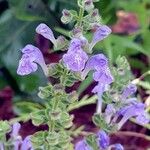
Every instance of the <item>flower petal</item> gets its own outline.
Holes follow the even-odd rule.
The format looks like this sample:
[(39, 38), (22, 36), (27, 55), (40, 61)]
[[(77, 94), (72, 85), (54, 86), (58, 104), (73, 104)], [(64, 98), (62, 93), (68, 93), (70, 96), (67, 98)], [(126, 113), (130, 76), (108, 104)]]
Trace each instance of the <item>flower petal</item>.
[(42, 23), (38, 25), (36, 29), (36, 31), (39, 35), (40, 34), (47, 39), (48, 39), (54, 44), (55, 43), (55, 39), (54, 35), (52, 31), (46, 24)]

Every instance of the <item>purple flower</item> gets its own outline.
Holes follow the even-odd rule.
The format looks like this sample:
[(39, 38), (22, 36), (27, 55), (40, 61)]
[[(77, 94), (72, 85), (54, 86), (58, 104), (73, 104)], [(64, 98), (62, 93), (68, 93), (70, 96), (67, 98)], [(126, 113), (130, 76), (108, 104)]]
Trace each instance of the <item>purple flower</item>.
[(107, 84), (108, 85), (112, 83), (113, 81), (114, 80), (112, 75), (111, 74), (109, 69), (108, 68), (105, 70), (101, 71), (97, 71), (93, 74), (93, 78), (94, 80), (99, 82), (103, 84)]
[(93, 93), (97, 93), (98, 97), (97, 110), (96, 112), (99, 113), (101, 113), (102, 107), (102, 96), (105, 91), (107, 91), (108, 87), (109, 86), (99, 82), (98, 85), (95, 86), (92, 91)]
[(124, 107), (119, 110), (118, 114), (123, 116), (119, 123), (118, 124), (118, 128), (120, 129), (126, 121), (132, 117), (136, 117), (137, 122), (141, 124), (144, 124), (149, 122), (148, 114), (145, 112), (145, 105), (143, 103), (139, 102), (134, 102), (129, 105)]
[(4, 150), (4, 144), (2, 143), (0, 143), (0, 150)]
[(26, 46), (21, 50), (23, 54), (21, 60), (19, 61), (19, 65), (17, 70), (17, 74), (22, 75), (27, 75), (31, 73), (36, 71), (38, 67), (37, 66), (38, 63), (42, 68), (46, 76), (48, 75), (48, 69), (46, 65), (42, 54), (40, 50), (36, 47), (30, 44), (29, 44)]
[(137, 122), (143, 125), (149, 123), (150, 119), (147, 113), (145, 112), (143, 112), (143, 113), (137, 116), (136, 119)]
[(114, 114), (116, 113), (116, 109), (114, 108), (113, 104), (108, 104), (105, 110), (104, 116), (105, 118), (106, 123), (109, 124)]
[(111, 33), (111, 29), (107, 26), (106, 25), (102, 25), (98, 27), (94, 34), (92, 41), (90, 45), (90, 49), (92, 49), (95, 45), (97, 43), (105, 38)]
[(94, 8), (93, 0), (85, 0), (84, 4), (85, 6), (85, 10), (89, 12)]
[(90, 70), (94, 70), (98, 71), (105, 70), (108, 66), (108, 60), (105, 55), (101, 54), (96, 54), (98, 55), (95, 55), (89, 58), (89, 59), (86, 64), (85, 68), (82, 72), (82, 75), (81, 73), (83, 80), (85, 78)]
[(33, 150), (31, 141), (30, 140), (30, 136), (27, 136), (23, 141), (21, 146), (21, 150), (30, 150), (28, 149)]
[(36, 29), (36, 31), (39, 35), (40, 34), (47, 39), (49, 39), (54, 45), (56, 41), (56, 40), (52, 31), (46, 24), (42, 23), (38, 25)]
[(92, 150), (86, 142), (85, 140), (83, 140), (79, 141), (77, 144), (76, 142), (75, 149), (76, 150)]
[(18, 136), (19, 132), (19, 131), (21, 127), (20, 123), (16, 122), (17, 123), (14, 123), (12, 128), (11, 137), (15, 138), (16, 137)]
[(93, 74), (93, 79), (96, 81), (98, 81), (98, 85), (94, 87), (95, 88), (91, 91), (94, 93), (97, 93), (98, 95), (98, 96), (97, 113), (101, 113), (102, 103), (102, 96), (103, 92), (104, 92), (108, 89), (108, 85), (112, 83), (113, 82), (113, 78), (108, 67), (108, 61), (106, 57), (102, 54), (97, 54), (99, 55), (92, 56), (88, 61), (85, 68), (82, 72), (81, 75), (82, 79), (84, 79), (87, 75), (90, 70), (94, 70), (95, 72)]
[(19, 146), (21, 143), (22, 139), (20, 135), (19, 136), (19, 131), (21, 127), (20, 123), (16, 122), (18, 123), (13, 124), (11, 135), (11, 137), (14, 141), (13, 142), (14, 148), (15, 150), (19, 150)]
[(73, 51), (82, 49), (82, 47), (83, 45), (81, 40), (77, 38), (73, 38), (70, 43), (69, 47), (68, 52), (75, 52)]
[(132, 84), (130, 84), (126, 87), (125, 88), (123, 91), (122, 95), (123, 99), (125, 99), (133, 94), (137, 91), (137, 89), (136, 85)]
[(84, 69), (86, 61), (88, 60), (88, 55), (83, 51), (82, 46), (82, 41), (78, 39), (77, 40), (76, 38), (72, 40), (68, 50), (67, 54), (64, 54), (63, 57), (64, 64), (65, 64), (67, 68), (73, 71), (82, 71)]
[(98, 135), (98, 141), (100, 148), (105, 149), (109, 146), (110, 140), (109, 136), (107, 135), (105, 131), (101, 130), (102, 131), (99, 131), (97, 135)]
[(73, 71), (82, 71), (84, 69), (86, 61), (87, 61), (88, 57), (86, 53), (81, 49), (80, 50), (76, 50), (73, 52), (69, 52), (63, 56), (63, 60), (68, 69), (72, 70)]
[(91, 91), (94, 93), (96, 93), (97, 91), (98, 96), (97, 111), (97, 113), (101, 113), (102, 105), (102, 96), (104, 92), (108, 90), (109, 84), (111, 84), (113, 82), (113, 78), (112, 75), (111, 75), (109, 70), (103, 70), (101, 71), (96, 71), (93, 75), (93, 79), (96, 81), (98, 81), (98, 86), (97, 86)]
[(115, 150), (124, 150), (124, 147), (119, 143), (115, 144), (111, 146), (113, 149), (113, 146)]
[(115, 143), (117, 144), (113, 144), (108, 147), (108, 149), (113, 150), (111, 149), (116, 150), (124, 150), (124, 147), (119, 143)]

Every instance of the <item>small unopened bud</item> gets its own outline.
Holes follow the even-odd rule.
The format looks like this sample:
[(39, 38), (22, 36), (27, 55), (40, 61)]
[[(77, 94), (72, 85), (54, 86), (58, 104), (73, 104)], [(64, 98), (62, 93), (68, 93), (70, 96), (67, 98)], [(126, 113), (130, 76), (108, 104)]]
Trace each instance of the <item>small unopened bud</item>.
[(63, 17), (62, 15), (61, 20), (64, 24), (68, 24), (72, 19), (72, 16), (69, 10), (65, 9), (62, 11)]
[(38, 95), (41, 99), (45, 99), (49, 97), (52, 93), (51, 89), (52, 91), (52, 88), (50, 84), (49, 86), (43, 87), (39, 87), (39, 91)]
[(99, 12), (98, 9), (94, 9), (92, 13), (93, 18), (94, 17), (99, 16)]
[(59, 94), (57, 93), (61, 94), (64, 94), (64, 87), (60, 84), (55, 84), (54, 86), (54, 90), (55, 94)]
[(125, 70), (121, 68), (118, 69), (118, 74), (122, 76), (125, 75)]
[(92, 18), (94, 18), (95, 22), (100, 22), (101, 16), (100, 18), (99, 11), (98, 9), (94, 9), (91, 15)]
[(85, 4), (84, 2), (85, 6), (85, 10), (88, 12), (90, 12), (93, 8), (94, 10), (94, 7), (93, 0), (85, 0)]
[(50, 116), (52, 120), (59, 120), (61, 116), (60, 117), (61, 113), (59, 109), (57, 110), (55, 110), (49, 113)]
[(68, 43), (67, 39), (63, 36), (59, 36), (56, 41), (56, 47), (55, 45), (54, 50), (63, 50), (61, 51), (65, 50), (68, 44)]
[(77, 37), (77, 38), (81, 36), (82, 34), (83, 29), (80, 27), (76, 27), (71, 31), (73, 32), (71, 32), (73, 37)]
[(78, 96), (79, 96), (76, 91), (72, 91), (74, 92), (69, 93), (68, 98), (68, 102), (72, 103), (78, 100)]

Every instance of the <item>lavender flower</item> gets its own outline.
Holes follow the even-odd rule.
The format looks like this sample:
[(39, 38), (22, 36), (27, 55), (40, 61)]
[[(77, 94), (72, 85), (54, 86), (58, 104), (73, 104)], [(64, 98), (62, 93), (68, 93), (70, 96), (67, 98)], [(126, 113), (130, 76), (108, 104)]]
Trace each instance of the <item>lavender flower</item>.
[(85, 10), (89, 12), (94, 8), (93, 0), (85, 0), (84, 4), (85, 6)]
[(130, 84), (123, 90), (122, 97), (124, 99), (125, 99), (133, 94), (137, 91), (137, 89), (136, 85), (132, 84)]
[(110, 84), (113, 82), (113, 76), (111, 74), (109, 69), (107, 68), (106, 70), (102, 71), (97, 71), (93, 74), (93, 78), (94, 80), (99, 82), (105, 84), (109, 85)]
[(32, 145), (30, 140), (30, 136), (27, 136), (23, 141), (21, 146), (21, 150), (30, 150), (28, 149), (33, 150)]
[(99, 82), (98, 85), (95, 86), (92, 91), (93, 93), (97, 93), (98, 97), (97, 109), (97, 113), (101, 113), (102, 105), (102, 96), (105, 91), (107, 91), (108, 87), (109, 86)]
[(109, 136), (107, 135), (105, 131), (101, 130), (102, 131), (99, 131), (97, 135), (98, 135), (98, 141), (100, 148), (105, 149), (109, 146), (110, 140)]
[(143, 103), (139, 102), (134, 102), (129, 105), (124, 107), (119, 110), (118, 114), (123, 116), (119, 123), (118, 124), (118, 129), (120, 129), (126, 121), (132, 117), (136, 117), (137, 122), (141, 124), (145, 124), (149, 122), (149, 120), (148, 116), (145, 111), (144, 108), (145, 110), (145, 105)]
[(76, 142), (75, 149), (76, 150), (92, 150), (88, 144), (87, 144), (85, 140), (83, 140), (79, 141), (77, 144)]
[(92, 92), (95, 93), (97, 92), (98, 96), (97, 111), (97, 113), (101, 113), (102, 105), (102, 98), (103, 92), (107, 91), (109, 86), (109, 83), (110, 85), (113, 81), (113, 79), (112, 75), (111, 75), (109, 70), (102, 70), (100, 71), (96, 71), (93, 75), (93, 79), (96, 81), (98, 81), (98, 86), (95, 87)]
[(13, 124), (11, 135), (11, 138), (15, 141), (13, 142), (14, 148), (15, 150), (19, 150), (19, 146), (21, 143), (22, 139), (20, 135), (19, 136), (19, 131), (21, 127), (20, 123), (16, 122), (18, 123)]
[(16, 137), (18, 136), (19, 132), (19, 131), (21, 127), (20, 123), (16, 122), (17, 123), (14, 123), (12, 128), (11, 137), (15, 138)]
[(67, 68), (73, 71), (82, 71), (84, 69), (86, 61), (88, 60), (88, 55), (83, 51), (82, 46), (82, 41), (78, 39), (77, 40), (76, 38), (72, 40), (68, 50), (67, 54), (64, 54), (63, 57), (64, 64), (68, 67)]
[(68, 52), (75, 52), (73, 51), (82, 49), (82, 47), (83, 45), (81, 40), (77, 38), (73, 38), (70, 43), (69, 47)]
[(108, 85), (112, 83), (113, 82), (113, 78), (109, 70), (108, 65), (108, 61), (106, 57), (102, 54), (97, 54), (99, 55), (92, 56), (88, 61), (85, 68), (82, 72), (81, 75), (82, 79), (84, 79), (87, 75), (90, 70), (94, 70), (95, 72), (93, 74), (93, 78), (94, 80), (99, 82), (97, 86), (92, 90), (93, 93), (97, 93), (98, 94), (98, 98), (97, 113), (101, 113), (102, 101), (102, 96), (103, 92), (107, 90), (108, 89)]
[(92, 41), (90, 45), (90, 49), (92, 50), (92, 49), (95, 45), (97, 43), (105, 38), (111, 33), (111, 29), (107, 26), (106, 25), (102, 25), (100, 26), (99, 26), (94, 34)]
[(89, 59), (86, 64), (85, 69), (83, 70), (81, 75), (83, 79), (87, 76), (88, 72), (91, 70), (101, 71), (106, 69), (108, 65), (108, 60), (105, 55), (101, 54), (96, 54), (98, 55), (95, 55), (89, 58)]
[(23, 54), (21, 60), (19, 61), (19, 65), (17, 70), (17, 74), (22, 75), (27, 75), (31, 73), (36, 71), (38, 67), (37, 66), (38, 63), (42, 68), (46, 76), (48, 75), (48, 69), (46, 65), (42, 54), (40, 50), (36, 47), (30, 44), (29, 44), (26, 46), (21, 50)]
[(115, 149), (116, 150), (124, 150), (123, 146), (120, 144), (118, 143), (114, 145)]
[(105, 110), (104, 116), (105, 118), (106, 123), (109, 124), (114, 114), (116, 113), (116, 109), (114, 108), (113, 104), (108, 104)]
[(40, 34), (47, 39), (48, 39), (55, 45), (56, 44), (56, 40), (52, 31), (46, 24), (42, 23), (38, 25), (36, 29), (36, 31), (39, 35)]
[(109, 149), (120, 150), (124, 150), (124, 148), (120, 143), (116, 143), (116, 144), (111, 145), (110, 144)]
[(3, 143), (0, 143), (0, 150), (4, 150), (4, 146)]

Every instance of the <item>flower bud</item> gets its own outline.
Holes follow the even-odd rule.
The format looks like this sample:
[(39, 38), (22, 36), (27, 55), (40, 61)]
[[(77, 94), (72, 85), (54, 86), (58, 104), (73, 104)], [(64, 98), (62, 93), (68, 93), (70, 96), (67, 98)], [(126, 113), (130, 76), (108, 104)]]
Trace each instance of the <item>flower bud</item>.
[(52, 92), (52, 88), (51, 85), (49, 86), (43, 87), (39, 87), (39, 91), (38, 95), (41, 99), (45, 99), (49, 97), (50, 96)]
[(58, 95), (63, 95), (64, 94), (64, 90), (65, 90), (63, 86), (60, 84), (55, 84), (54, 87), (54, 93)]
[(84, 5), (85, 3), (85, 9), (88, 13), (89, 12), (94, 8), (93, 0), (85, 0)]
[(63, 36), (59, 36), (56, 41), (56, 45), (54, 46), (54, 50), (63, 50), (61, 51), (66, 50), (66, 48), (68, 44), (68, 43), (67, 39)]
[(94, 9), (92, 13), (91, 12), (91, 16), (92, 18), (94, 23), (97, 22), (101, 21), (100, 20), (99, 12), (98, 9)]
[(55, 110), (49, 113), (50, 116), (52, 120), (59, 120), (61, 116), (61, 110), (57, 109), (58, 110)]
[(62, 15), (61, 20), (64, 24), (68, 24), (72, 19), (72, 16), (69, 10), (65, 9), (62, 11), (63, 17)]
[(83, 29), (80, 27), (76, 27), (72, 30), (71, 35), (73, 37), (74, 37), (78, 38), (83, 35), (82, 33)]
[(76, 91), (72, 91), (74, 92), (69, 93), (68, 98), (68, 102), (71, 103), (72, 103), (78, 100), (78, 93)]

